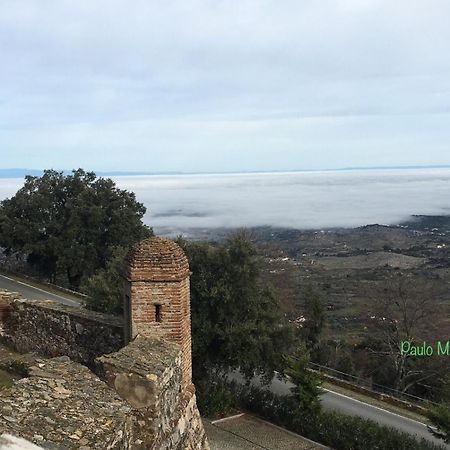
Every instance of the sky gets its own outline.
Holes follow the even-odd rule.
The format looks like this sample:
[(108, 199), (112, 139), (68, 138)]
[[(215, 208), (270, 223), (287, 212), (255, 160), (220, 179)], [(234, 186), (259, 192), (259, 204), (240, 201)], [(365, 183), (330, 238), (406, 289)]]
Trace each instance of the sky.
[(0, 6), (0, 168), (20, 167), (69, 169), (79, 167), (91, 170), (208, 172), (329, 169), (346, 167), (436, 165), (450, 164), (450, 4), (447, 0), (237, 0), (136, 0), (132, 1), (96, 0), (85, 2), (66, 0), (2, 0)]

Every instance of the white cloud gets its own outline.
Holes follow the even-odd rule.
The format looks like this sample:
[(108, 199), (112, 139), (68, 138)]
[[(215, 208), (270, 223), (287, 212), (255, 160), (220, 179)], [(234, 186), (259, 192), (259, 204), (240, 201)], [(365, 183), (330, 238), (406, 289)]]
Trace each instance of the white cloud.
[(147, 221), (158, 232), (186, 233), (189, 228), (230, 227), (247, 227), (269, 225), (276, 227), (308, 228), (347, 227), (359, 226), (373, 223), (396, 224), (414, 214), (449, 214), (448, 199), (450, 195), (450, 169), (433, 170), (321, 172), (207, 176), (120, 177), (116, 179), (119, 186), (136, 192), (138, 199), (148, 207)]
[[(276, 227), (306, 228), (351, 227), (374, 223), (387, 224), (396, 224), (415, 214), (449, 214), (448, 199), (450, 195), (450, 169), (428, 169), (424, 170), (356, 171), (259, 174), (116, 177), (116, 181), (119, 187), (135, 192), (138, 200), (144, 203), (148, 210), (145, 221), (159, 233), (188, 233), (190, 228), (229, 227), (248, 227), (270, 225)], [(22, 185), (23, 180), (0, 180), (0, 200), (12, 195)]]

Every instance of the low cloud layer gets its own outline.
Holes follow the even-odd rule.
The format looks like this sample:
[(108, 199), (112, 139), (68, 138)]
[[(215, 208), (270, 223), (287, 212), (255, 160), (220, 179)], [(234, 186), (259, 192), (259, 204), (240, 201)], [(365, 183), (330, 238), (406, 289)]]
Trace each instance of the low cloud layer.
[(340, 226), (357, 226), (373, 223), (390, 224), (397, 223), (413, 214), (450, 214), (450, 169), (441, 171), (333, 172), (278, 174), (256, 174), (252, 175), (143, 178), (139, 180), (127, 179), (118, 180), (120, 185), (136, 191), (138, 196), (150, 208), (146, 221), (155, 227), (172, 227), (180, 231), (192, 227), (247, 227), (265, 225), (298, 228), (316, 228)]
[[(306, 228), (351, 227), (375, 223), (384, 224), (396, 224), (414, 214), (450, 214), (450, 170), (424, 170), (360, 171), (257, 174), (234, 175), (125, 177), (117, 177), (116, 181), (119, 187), (135, 192), (139, 201), (143, 202), (149, 210), (144, 220), (158, 232), (184, 233), (191, 228), (230, 227), (249, 227), (267, 225), (278, 227)], [(22, 184), (22, 180), (0, 180), (0, 199), (12, 195)]]

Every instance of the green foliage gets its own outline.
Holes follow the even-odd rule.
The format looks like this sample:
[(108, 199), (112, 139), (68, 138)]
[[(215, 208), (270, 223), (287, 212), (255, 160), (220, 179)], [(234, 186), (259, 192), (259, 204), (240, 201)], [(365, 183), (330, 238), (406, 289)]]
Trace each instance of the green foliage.
[[(272, 423), (280, 425), (290, 429), (294, 429), (294, 423), (297, 419), (298, 404), (293, 396), (279, 396), (272, 393), (268, 389), (263, 389), (253, 386), (241, 386), (235, 389), (235, 393), (236, 397), (239, 401), (240, 406), (246, 410), (256, 414)], [(304, 418), (308, 417), (305, 414)]]
[(23, 187), (11, 198), (1, 202), (0, 211), (0, 245), (11, 251), (18, 251), (27, 254), (29, 263), (35, 267), (53, 283), (58, 273), (63, 273), (68, 285), (77, 290), (84, 276), (89, 276), (105, 266), (110, 256), (110, 248), (114, 246), (128, 247), (142, 238), (151, 234), (151, 230), (142, 224), (142, 219), (146, 210), (142, 204), (137, 202), (134, 194), (117, 188), (111, 179), (97, 178), (95, 174), (79, 169), (68, 175), (52, 170), (45, 171), (42, 177), (27, 176)]
[(241, 408), (254, 413), (269, 421), (336, 450), (444, 450), (441, 446), (433, 444), (423, 439), (419, 440), (413, 436), (379, 424), (375, 422), (357, 417), (349, 416), (334, 412), (322, 411), (316, 414), (308, 414), (298, 415), (299, 405), (295, 396), (279, 396), (267, 390), (251, 386), (238, 386), (232, 383), (228, 383), (220, 389), (227, 391), (227, 396), (234, 395), (235, 400)]
[(304, 325), (304, 335), (306, 341), (310, 347), (317, 345), (325, 323), (326, 313), (324, 306), (318, 293), (309, 284), (305, 289), (302, 295), (306, 321)]
[(316, 373), (308, 369), (309, 361), (309, 353), (305, 347), (301, 347), (297, 353), (298, 357), (286, 357), (287, 368), (285, 369), (285, 373), (296, 387), (291, 389), (298, 406), (296, 412), (296, 416), (295, 420), (301, 420), (306, 415), (310, 416), (318, 414), (321, 408), (319, 397), (321, 393), (320, 386), (320, 379)]
[(292, 341), (292, 333), (281, 325), (280, 311), (277, 301), (269, 289), (261, 285), (259, 262), (255, 247), (243, 233), (232, 236), (225, 244), (216, 247), (203, 243), (179, 241), (187, 254), (193, 274), (191, 280), (191, 297), (194, 374), (197, 379), (209, 368), (214, 367), (238, 368), (249, 377), (253, 376), (255, 371), (270, 370), (280, 366), (282, 353)]
[(343, 350), (337, 359), (336, 370), (351, 375), (353, 375), (355, 371), (352, 355), (350, 352)]
[(238, 400), (235, 394), (235, 386), (226, 383), (221, 380), (219, 381), (206, 382), (203, 380), (196, 384), (197, 405), (202, 415), (211, 419), (217, 417), (229, 415), (238, 405)]
[(442, 448), (429, 442), (424, 439), (417, 439), (413, 436), (388, 427), (379, 425), (375, 422), (357, 417), (349, 416), (333, 412), (322, 412), (315, 421), (306, 421), (304, 427), (300, 427), (297, 431), (312, 439), (320, 442), (337, 450), (409, 450), (413, 449), (418, 450), (442, 450)]
[(442, 404), (438, 406), (433, 408), (428, 411), (428, 417), (431, 422), (434, 426), (433, 428), (429, 427), (430, 431), (438, 438), (444, 440), (445, 443), (450, 444), (450, 409), (449, 405)]
[(108, 261), (105, 268), (100, 270), (95, 274), (87, 279), (80, 289), (88, 295), (84, 305), (89, 309), (106, 313), (120, 315), (123, 311), (123, 303), (122, 299), (123, 289), (123, 283), (121, 275), (125, 257), (127, 253), (128, 249), (121, 247), (116, 247), (111, 250), (111, 257)]

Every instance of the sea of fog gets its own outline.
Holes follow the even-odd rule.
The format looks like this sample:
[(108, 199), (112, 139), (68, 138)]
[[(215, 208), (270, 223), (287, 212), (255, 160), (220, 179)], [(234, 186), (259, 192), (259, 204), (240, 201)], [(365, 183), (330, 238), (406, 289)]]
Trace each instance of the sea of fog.
[[(412, 215), (431, 215), (450, 214), (450, 169), (400, 169), (396, 170), (364, 170), (272, 173), (151, 176), (129, 176), (115, 177), (118, 186), (135, 192), (138, 200), (144, 203), (147, 208), (145, 221), (161, 234), (190, 234), (189, 230), (194, 228), (235, 227), (249, 227), (267, 225), (300, 229), (338, 227), (352, 227), (375, 223), (384, 224), (396, 224)], [(10, 196), (22, 185), (22, 179), (1, 179), (0, 184), (0, 199)]]

